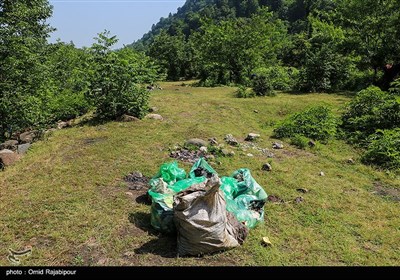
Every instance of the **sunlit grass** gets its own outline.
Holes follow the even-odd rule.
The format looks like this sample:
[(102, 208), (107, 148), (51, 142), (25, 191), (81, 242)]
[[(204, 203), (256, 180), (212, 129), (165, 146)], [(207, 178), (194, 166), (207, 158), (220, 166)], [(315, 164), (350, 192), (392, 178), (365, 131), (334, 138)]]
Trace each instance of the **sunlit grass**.
[[(57, 131), (44, 140), (36, 143), (22, 160), (0, 174), (0, 265), (10, 265), (7, 259), (7, 248), (18, 250), (32, 245), (32, 255), (20, 259), (24, 265), (400, 265), (400, 209), (397, 201), (374, 194), (374, 183), (378, 182), (387, 187), (400, 188), (399, 178), (360, 164), (358, 151), (341, 141), (335, 140), (314, 150), (300, 150), (284, 142), (285, 149), (272, 151), (277, 155), (271, 161), (273, 170), (269, 172), (261, 171), (261, 165), (270, 160), (255, 150), (242, 151), (234, 147), (235, 156), (218, 158), (221, 164), (212, 164), (220, 175), (229, 175), (235, 170), (242, 167), (250, 168), (254, 177), (267, 193), (279, 196), (289, 203), (277, 204), (267, 203), (265, 207), (265, 222), (252, 231), (243, 246), (230, 251), (199, 258), (176, 258), (174, 238), (162, 236), (150, 229), (149, 206), (137, 203), (120, 180), (131, 172), (137, 170), (148, 176), (154, 175), (162, 162), (170, 161), (168, 148), (194, 137), (205, 139), (216, 137), (221, 144), (225, 135), (230, 133), (242, 142), (249, 132), (261, 133), (261, 139), (257, 142), (260, 147), (272, 149), (272, 125), (290, 114), (311, 105), (330, 104), (338, 114), (342, 105), (349, 100), (345, 95), (322, 94), (292, 95), (281, 93), (274, 97), (239, 99), (234, 97), (235, 88), (198, 88), (182, 86), (178, 83), (163, 83), (163, 90), (152, 92), (151, 105), (159, 108), (158, 113), (164, 117), (164, 121), (150, 120), (129, 123), (111, 122), (96, 126), (84, 125)], [(273, 247), (262, 247), (262, 236), (269, 236)], [(298, 204), (291, 202), (301, 195), (305, 202)], [(305, 194), (297, 192), (297, 188), (307, 188), (309, 192)], [(190, 164), (178, 163), (188, 171)], [(346, 163), (349, 158), (354, 158), (355, 164)], [(253, 153), (254, 157), (247, 157), (246, 153)], [(135, 223), (130, 222), (130, 216), (135, 218)], [(318, 176), (321, 170), (326, 176)]]

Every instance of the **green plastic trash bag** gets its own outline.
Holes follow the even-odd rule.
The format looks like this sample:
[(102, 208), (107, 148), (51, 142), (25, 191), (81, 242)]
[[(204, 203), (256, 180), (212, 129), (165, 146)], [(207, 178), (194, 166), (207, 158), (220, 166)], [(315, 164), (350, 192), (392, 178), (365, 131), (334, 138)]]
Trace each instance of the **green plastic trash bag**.
[(184, 169), (178, 167), (178, 163), (175, 161), (171, 163), (166, 163), (162, 164), (159, 171), (156, 176), (155, 176), (151, 179), (156, 179), (161, 178), (167, 183), (169, 184), (174, 183), (179, 180), (185, 179), (186, 177), (186, 173)]
[(261, 186), (259, 185), (251, 175), (250, 170), (246, 168), (243, 168), (236, 171), (232, 174), (232, 177), (236, 179), (238, 181), (237, 186), (238, 186), (237, 195), (246, 194), (250, 194), (254, 195), (259, 199), (264, 199), (266, 200), (268, 196)]
[(206, 179), (205, 177), (197, 177), (195, 178), (191, 178), (185, 179), (178, 181), (172, 185), (169, 186), (170, 189), (176, 193), (180, 192), (186, 189), (195, 184), (205, 183)]
[(239, 221), (243, 223), (249, 228), (253, 228), (264, 219), (264, 211), (263, 207), (268, 196), (262, 188), (251, 175), (250, 170), (244, 168), (236, 171), (233, 174), (231, 178), (223, 177), (222, 180), (222, 184), (221, 188), (225, 195), (227, 210), (233, 214)]
[(231, 177), (221, 177), (221, 183), (222, 181), (221, 189), (225, 195), (225, 198), (232, 200), (236, 197), (238, 188), (237, 184), (237, 180)]
[(172, 206), (173, 204), (173, 194), (164, 194), (157, 197), (152, 197), (151, 214), (151, 225), (157, 230), (164, 233), (170, 234), (175, 232), (175, 226), (173, 220), (174, 215)]
[(207, 178), (211, 178), (212, 175), (217, 173), (207, 162), (202, 156), (192, 167), (189, 173), (189, 177), (192, 178), (200, 177), (203, 176)]

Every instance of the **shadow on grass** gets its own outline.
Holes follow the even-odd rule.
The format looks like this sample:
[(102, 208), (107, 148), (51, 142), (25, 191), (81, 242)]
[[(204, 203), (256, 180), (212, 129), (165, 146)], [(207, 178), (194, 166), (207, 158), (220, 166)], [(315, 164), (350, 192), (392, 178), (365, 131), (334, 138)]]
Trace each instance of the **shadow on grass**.
[(147, 192), (146, 193), (141, 195), (137, 196), (135, 200), (138, 204), (151, 205), (151, 200), (150, 200), (148, 195)]
[(148, 233), (149, 235), (157, 237), (157, 238), (145, 243), (141, 247), (134, 250), (135, 254), (151, 254), (158, 255), (165, 258), (175, 258), (177, 254), (176, 247), (176, 235), (165, 235), (161, 234), (154, 229), (151, 225), (150, 220), (151, 214), (142, 212), (134, 212), (129, 214), (129, 221), (139, 228)]

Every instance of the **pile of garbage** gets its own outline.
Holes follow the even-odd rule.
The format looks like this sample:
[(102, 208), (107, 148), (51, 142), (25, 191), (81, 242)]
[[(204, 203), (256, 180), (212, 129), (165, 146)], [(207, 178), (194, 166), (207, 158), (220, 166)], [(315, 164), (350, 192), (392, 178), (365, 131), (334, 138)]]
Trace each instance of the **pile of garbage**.
[(158, 173), (149, 181), (150, 187), (148, 193), (152, 200), (151, 211), (151, 225), (161, 232), (169, 234), (177, 233), (178, 255), (200, 255), (233, 248), (242, 245), (249, 231), (265, 218), (263, 208), (268, 196), (261, 186), (252, 177), (249, 169), (244, 168), (236, 171), (229, 177), (219, 177), (216, 171), (208, 164), (204, 158), (200, 158), (192, 167), (187, 177), (184, 169), (178, 167), (177, 162), (167, 163), (162, 164)]

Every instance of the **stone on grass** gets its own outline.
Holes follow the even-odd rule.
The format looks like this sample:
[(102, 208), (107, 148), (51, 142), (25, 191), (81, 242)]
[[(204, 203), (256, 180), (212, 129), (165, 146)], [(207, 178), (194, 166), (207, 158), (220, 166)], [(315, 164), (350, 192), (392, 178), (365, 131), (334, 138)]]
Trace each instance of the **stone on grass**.
[(145, 118), (149, 119), (162, 120), (164, 119), (161, 115), (157, 114), (147, 114)]
[(31, 145), (30, 143), (24, 143), (26, 144), (21, 144), (17, 146), (17, 153), (21, 155), (25, 154), (27, 152)]
[(39, 132), (37, 131), (27, 131), (29, 132), (25, 132), (19, 135), (19, 141), (24, 144), (25, 143), (31, 143), (36, 139), (39, 134)]
[(272, 171), (272, 167), (271, 164), (267, 163), (264, 163), (262, 167), (262, 170), (267, 171)]
[(249, 133), (246, 138), (245, 141), (253, 141), (260, 137), (260, 134), (253, 133)]
[(124, 122), (131, 122), (140, 121), (140, 119), (136, 117), (125, 114), (121, 116), (121, 118), (120, 116), (118, 120)]
[(13, 165), (14, 163), (20, 159), (20, 156), (12, 151), (7, 149), (4, 149), (0, 151), (0, 168)]
[(238, 143), (237, 139), (234, 138), (232, 134), (227, 134), (224, 139), (226, 142), (227, 143), (232, 146), (239, 146), (239, 141)]
[(283, 149), (284, 148), (283, 144), (276, 142), (274, 142), (272, 146), (273, 149)]
[(201, 146), (199, 149), (201, 152), (206, 153), (208, 152), (208, 150), (206, 146)]
[(5, 142), (0, 144), (0, 150), (7, 149), (14, 151), (17, 149), (18, 141), (16, 140), (7, 140), (9, 141), (5, 141)]

